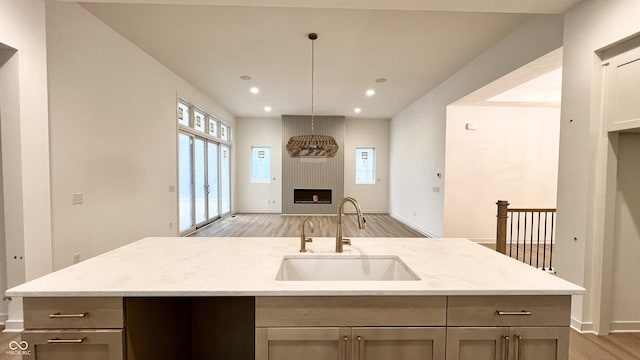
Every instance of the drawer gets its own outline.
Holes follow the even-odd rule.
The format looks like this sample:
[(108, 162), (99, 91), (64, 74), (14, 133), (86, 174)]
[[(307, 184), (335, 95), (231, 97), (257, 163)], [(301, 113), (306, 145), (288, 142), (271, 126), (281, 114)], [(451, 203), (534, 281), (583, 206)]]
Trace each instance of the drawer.
[(448, 309), (447, 320), (448, 326), (568, 326), (570, 322), (570, 316), (571, 296), (449, 296), (448, 301)]
[(24, 323), (25, 329), (78, 329), (101, 328), (109, 329), (114, 328), (123, 328), (123, 299), (118, 297), (64, 297), (43, 297), (39, 298), (24, 298)]
[(257, 327), (282, 326), (446, 326), (446, 296), (388, 296), (328, 297), (257, 297), (255, 303), (256, 308), (255, 317)]
[(25, 330), (22, 334), (22, 340), (26, 342), (27, 349), (26, 350), (30, 356), (23, 356), (23, 358), (44, 359), (82, 360), (91, 359), (118, 360), (124, 360), (124, 330), (104, 330)]

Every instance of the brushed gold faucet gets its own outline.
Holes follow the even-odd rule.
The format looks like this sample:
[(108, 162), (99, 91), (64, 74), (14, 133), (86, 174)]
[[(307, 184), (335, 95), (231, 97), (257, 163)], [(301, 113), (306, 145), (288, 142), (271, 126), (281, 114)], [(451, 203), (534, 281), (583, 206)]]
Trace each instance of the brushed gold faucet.
[(312, 238), (311, 237), (307, 237), (305, 233), (305, 224), (308, 223), (310, 227), (311, 231), (313, 234), (314, 230), (313, 224), (306, 216), (303, 221), (301, 226), (300, 247), (300, 252), (305, 253), (303, 252), (307, 252), (306, 247), (306, 243), (308, 242), (312, 242)]
[(351, 245), (351, 239), (343, 238), (342, 229), (342, 216), (344, 209), (344, 205), (348, 202), (352, 203), (356, 209), (358, 225), (359, 229), (364, 229), (366, 221), (367, 220), (363, 217), (361, 209), (358, 203), (354, 198), (350, 197), (345, 197), (340, 203), (338, 207), (337, 218), (336, 248), (337, 253), (343, 253), (343, 245)]

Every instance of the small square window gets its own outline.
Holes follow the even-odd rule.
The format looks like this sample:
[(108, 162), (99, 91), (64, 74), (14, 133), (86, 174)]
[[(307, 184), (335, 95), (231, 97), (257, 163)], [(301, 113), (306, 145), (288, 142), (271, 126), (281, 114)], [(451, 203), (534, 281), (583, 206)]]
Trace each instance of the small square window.
[(179, 102), (178, 104), (177, 111), (177, 115), (178, 123), (182, 125), (189, 126), (189, 122), (190, 116), (189, 106)]
[(229, 141), (230, 136), (229, 135), (229, 126), (225, 124), (221, 123), (220, 126), (220, 138), (225, 141)]
[(214, 119), (215, 118), (209, 117), (209, 135), (216, 137), (218, 136), (218, 122)]
[(206, 121), (205, 123), (206, 116), (202, 112), (195, 110), (194, 111), (194, 121), (193, 128), (196, 130), (203, 132), (205, 131)]

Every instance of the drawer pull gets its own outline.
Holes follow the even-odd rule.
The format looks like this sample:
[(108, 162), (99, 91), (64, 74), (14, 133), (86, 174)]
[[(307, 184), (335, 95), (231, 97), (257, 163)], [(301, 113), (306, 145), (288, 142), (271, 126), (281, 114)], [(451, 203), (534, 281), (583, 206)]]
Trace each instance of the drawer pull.
[(86, 339), (86, 336), (85, 338), (77, 339), (61, 339), (57, 338), (53, 339), (49, 339), (48, 338), (47, 343), (52, 344), (79, 344), (83, 343)]
[(89, 314), (85, 312), (86, 313), (70, 314), (66, 314), (58, 313), (50, 314), (48, 317), (53, 319), (58, 318), (84, 318)]
[(497, 315), (502, 316), (528, 316), (532, 315), (532, 312), (530, 311), (504, 311), (496, 310)]

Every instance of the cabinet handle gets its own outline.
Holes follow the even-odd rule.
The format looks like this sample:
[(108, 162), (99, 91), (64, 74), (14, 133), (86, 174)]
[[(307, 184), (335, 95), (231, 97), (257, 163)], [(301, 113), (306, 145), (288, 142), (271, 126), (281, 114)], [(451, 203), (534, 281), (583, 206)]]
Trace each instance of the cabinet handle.
[(57, 313), (51, 314), (47, 317), (54, 319), (55, 318), (83, 318), (87, 316), (88, 314), (86, 311), (85, 313), (71, 314), (67, 314)]
[(497, 315), (502, 316), (529, 316), (533, 314), (531, 313), (533, 312), (524, 310), (520, 311), (504, 311), (496, 310)]
[(523, 339), (522, 336), (518, 335), (516, 335), (514, 336), (515, 340), (515, 354), (516, 356), (514, 360), (520, 360), (521, 358), (521, 350), (522, 346), (521, 341)]
[(364, 339), (362, 336), (358, 336), (357, 338), (358, 342), (358, 354), (357, 359), (360, 360), (365, 360), (364, 347)]
[(343, 358), (344, 360), (348, 360), (349, 358), (349, 348), (348, 344), (349, 338), (348, 336), (344, 336), (343, 339), (344, 342), (343, 347), (344, 351)]
[(502, 360), (508, 360), (509, 356), (509, 343), (510, 339), (509, 336), (502, 336), (502, 346), (503, 344), (502, 351)]
[(53, 339), (49, 339), (48, 338), (47, 343), (52, 344), (79, 344), (83, 343), (86, 339), (86, 336), (85, 338), (77, 339), (59, 339), (57, 338)]

